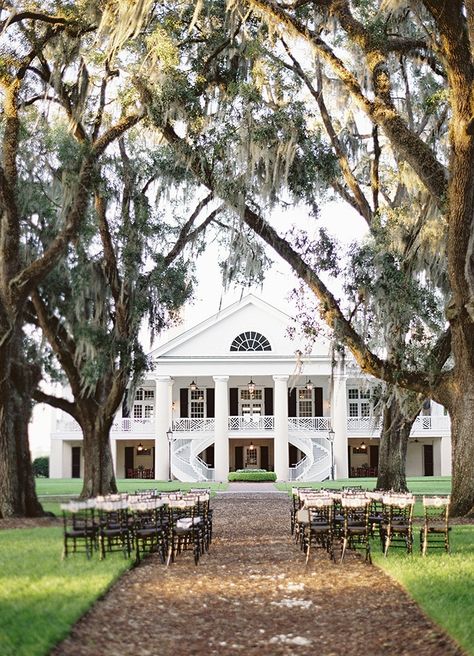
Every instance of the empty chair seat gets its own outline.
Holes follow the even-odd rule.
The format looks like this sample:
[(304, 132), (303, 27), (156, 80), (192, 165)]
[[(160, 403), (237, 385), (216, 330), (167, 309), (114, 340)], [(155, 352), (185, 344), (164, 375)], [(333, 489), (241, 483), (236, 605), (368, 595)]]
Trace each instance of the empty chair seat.
[(391, 495), (383, 497), (384, 517), (381, 527), (381, 535), (384, 554), (386, 557), (390, 546), (402, 547), (406, 548), (407, 553), (412, 553), (413, 545), (413, 526), (412, 524), (415, 499), (413, 495)]
[(365, 560), (372, 564), (370, 549), (370, 525), (369, 518), (371, 503), (370, 499), (363, 497), (358, 497), (351, 495), (347, 496), (343, 495), (340, 502), (343, 514), (343, 522), (341, 535), (342, 539), (341, 563), (344, 558), (347, 547), (355, 549), (359, 546), (363, 547), (365, 551)]
[(63, 512), (63, 559), (67, 557), (70, 551), (69, 546), (72, 542), (72, 549), (73, 553), (83, 552), (89, 560), (97, 543), (97, 535), (98, 527), (94, 519), (94, 503), (91, 501), (75, 502), (60, 505)]
[(135, 547), (136, 562), (139, 563), (143, 554), (148, 553), (157, 552), (162, 562), (166, 561), (168, 524), (164, 513), (165, 503), (157, 499), (147, 499), (134, 502), (130, 507), (133, 519), (133, 539)]
[(130, 526), (128, 514), (128, 501), (125, 499), (116, 499), (112, 501), (105, 501), (98, 504), (99, 510), (99, 544), (100, 558), (104, 559), (107, 552), (119, 550), (123, 552), (124, 557), (129, 557), (131, 552), (130, 537)]
[(449, 533), (451, 529), (449, 525), (449, 516), (450, 496), (443, 496), (429, 497), (423, 496), (424, 520), (423, 525), (420, 531), (420, 547), (422, 555), (426, 555), (428, 548), (444, 548), (447, 553), (450, 553)]
[(308, 562), (312, 545), (323, 548), (329, 555), (332, 561), (334, 558), (334, 503), (331, 497), (327, 496), (318, 498), (314, 497), (305, 500), (305, 509), (309, 514), (309, 521), (304, 533), (304, 539), (303, 546), (306, 553), (306, 563)]

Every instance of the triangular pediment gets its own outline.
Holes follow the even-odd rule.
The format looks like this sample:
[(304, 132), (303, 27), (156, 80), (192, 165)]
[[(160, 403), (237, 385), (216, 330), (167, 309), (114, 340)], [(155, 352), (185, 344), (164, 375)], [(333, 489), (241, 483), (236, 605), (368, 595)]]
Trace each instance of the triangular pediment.
[[(186, 356), (193, 357), (240, 356), (252, 354), (256, 356), (262, 355), (268, 357), (293, 354), (299, 348), (298, 344), (290, 339), (288, 335), (288, 329), (292, 324), (291, 316), (256, 296), (249, 294), (239, 301), (222, 310), (158, 347), (150, 354), (153, 360), (176, 357), (182, 358)], [(257, 333), (268, 341), (270, 348), (262, 351), (246, 352), (232, 350), (231, 346), (235, 339), (246, 333)], [(327, 343), (325, 339), (323, 351), (327, 352)]]

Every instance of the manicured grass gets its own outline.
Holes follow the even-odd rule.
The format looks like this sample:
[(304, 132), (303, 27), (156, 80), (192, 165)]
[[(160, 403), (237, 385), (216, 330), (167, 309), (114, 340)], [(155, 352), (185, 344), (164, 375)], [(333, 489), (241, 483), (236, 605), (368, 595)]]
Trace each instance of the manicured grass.
[[(308, 487), (316, 489), (326, 488), (340, 489), (347, 486), (360, 486), (364, 489), (374, 490), (376, 483), (376, 478), (352, 478), (332, 481), (328, 480), (321, 482), (298, 482), (294, 484), (290, 483), (276, 483), (278, 490), (291, 491), (291, 487)], [(410, 491), (417, 495), (434, 495), (438, 494), (443, 495), (448, 495), (451, 491), (451, 477), (413, 477), (407, 479), (407, 484)]]
[[(120, 492), (133, 492), (137, 490), (150, 489), (157, 489), (161, 491), (187, 490), (191, 488), (210, 488), (213, 490), (223, 490), (227, 489), (227, 483), (211, 483), (207, 482), (195, 483), (183, 483), (179, 481), (165, 482), (143, 479), (117, 479), (117, 486)], [(77, 495), (81, 492), (83, 483), (81, 479), (58, 479), (36, 478), (36, 491), (39, 496), (64, 496)]]
[[(451, 491), (451, 477), (413, 477), (407, 479), (407, 484), (409, 491), (419, 496), (424, 495), (448, 495)], [(326, 488), (335, 489), (340, 489), (347, 486), (359, 486), (363, 489), (374, 490), (376, 483), (376, 478), (353, 478), (349, 479), (342, 479), (334, 481), (327, 480), (322, 482), (299, 483), (293, 484), (280, 482), (275, 484), (279, 490), (286, 491), (290, 494), (292, 487), (306, 487), (316, 489)], [(419, 517), (423, 516), (423, 507), (420, 499), (415, 503), (414, 512), (414, 516)]]
[(470, 655), (474, 656), (474, 624), (473, 620), (474, 598), (474, 525), (452, 526), (451, 537), (452, 554), (448, 555), (439, 549), (430, 551), (426, 557), (422, 557), (419, 552), (419, 530), (415, 527), (415, 542), (413, 555), (409, 556), (402, 550), (394, 549), (384, 558), (377, 544), (372, 551), (373, 561), (402, 585), (427, 614), (450, 634)]
[(62, 531), (60, 527), (6, 530), (0, 532), (0, 655), (5, 656), (42, 656), (48, 653), (53, 646), (67, 635), (71, 627), (126, 569), (132, 565), (132, 559), (126, 560), (121, 553), (111, 553), (102, 563), (95, 555), (89, 562), (83, 553), (70, 556), (67, 560), (61, 561), (62, 545)]

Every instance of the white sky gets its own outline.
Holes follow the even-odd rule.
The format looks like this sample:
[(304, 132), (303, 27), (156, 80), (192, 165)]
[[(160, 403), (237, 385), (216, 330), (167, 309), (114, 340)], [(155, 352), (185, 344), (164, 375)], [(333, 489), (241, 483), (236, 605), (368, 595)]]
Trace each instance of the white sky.
[[(219, 308), (224, 308), (239, 300), (241, 296), (251, 292), (291, 315), (292, 309), (288, 297), (293, 289), (299, 284), (290, 267), (275, 254), (269, 253), (274, 264), (268, 273), (262, 287), (239, 289), (233, 288), (225, 293), (222, 287), (220, 273), (217, 261), (217, 246), (209, 247), (197, 263), (196, 277), (198, 281), (194, 302), (183, 309), (183, 324), (162, 335), (160, 339), (155, 341), (154, 346), (191, 327), (218, 312)], [(326, 228), (330, 234), (335, 235), (344, 246), (356, 240), (360, 240), (367, 232), (365, 223), (358, 215), (345, 205), (333, 202), (325, 205), (321, 210), (321, 215), (317, 222), (317, 226)], [(33, 458), (49, 453), (49, 443), (52, 419), (52, 408), (40, 403), (34, 410), (32, 423), (30, 427), (30, 447)], [(314, 219), (292, 212), (276, 214), (273, 218), (272, 224), (281, 233), (286, 232), (291, 223), (297, 222), (301, 227), (312, 226)], [(143, 330), (143, 343), (146, 350), (150, 349), (147, 332)]]

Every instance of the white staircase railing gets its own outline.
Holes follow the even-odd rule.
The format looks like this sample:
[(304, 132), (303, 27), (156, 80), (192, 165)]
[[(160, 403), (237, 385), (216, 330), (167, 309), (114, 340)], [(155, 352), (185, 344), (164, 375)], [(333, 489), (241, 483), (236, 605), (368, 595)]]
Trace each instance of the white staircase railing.
[(211, 445), (214, 441), (214, 435), (207, 435), (203, 438), (177, 438), (172, 442), (171, 457), (171, 472), (173, 476), (179, 480), (188, 482), (209, 481), (214, 480), (214, 469), (210, 467), (200, 458), (198, 454)]
[(199, 480), (195, 471), (190, 462), (190, 440), (184, 439), (175, 439), (172, 444), (171, 453), (171, 474), (181, 481), (197, 482)]
[(305, 436), (292, 434), (289, 434), (289, 441), (306, 455), (298, 462), (296, 466), (289, 468), (289, 481), (301, 480), (308, 481), (320, 481), (324, 480), (330, 476), (331, 468), (330, 444), (328, 439), (324, 437)]
[(210, 467), (198, 456), (196, 456), (193, 467), (199, 470), (200, 474), (200, 480), (205, 481), (215, 481), (215, 469)]
[(289, 468), (289, 481), (295, 481), (300, 479), (308, 468), (308, 457), (304, 456), (297, 464)]

